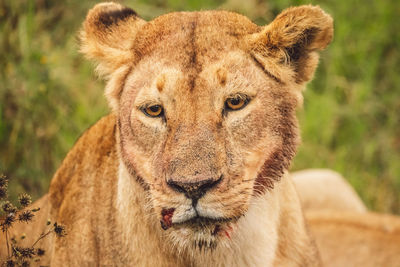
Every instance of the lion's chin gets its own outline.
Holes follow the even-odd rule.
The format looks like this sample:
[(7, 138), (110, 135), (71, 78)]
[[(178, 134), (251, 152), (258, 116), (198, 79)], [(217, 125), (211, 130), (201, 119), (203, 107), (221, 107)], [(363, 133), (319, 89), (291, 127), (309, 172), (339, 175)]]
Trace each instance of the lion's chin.
[(172, 237), (174, 243), (181, 247), (190, 247), (200, 251), (207, 251), (214, 250), (220, 244), (225, 244), (230, 242), (236, 223), (236, 219), (214, 219), (208, 218), (196, 217), (184, 222), (173, 224), (169, 232), (170, 237)]

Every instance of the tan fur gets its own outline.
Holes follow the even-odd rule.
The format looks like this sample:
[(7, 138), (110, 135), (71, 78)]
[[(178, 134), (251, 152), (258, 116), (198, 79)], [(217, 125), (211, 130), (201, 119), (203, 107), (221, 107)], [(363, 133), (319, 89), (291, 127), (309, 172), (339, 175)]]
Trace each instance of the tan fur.
[(304, 170), (296, 172), (290, 174), (293, 180), (304, 210), (308, 211), (317, 210), (328, 210), (348, 212), (366, 212), (367, 208), (350, 184), (338, 173), (331, 170), (323, 169), (313, 169), (309, 170)]
[[(297, 195), (291, 181), (286, 174), (299, 142), (296, 109), (301, 103), (300, 92), (316, 68), (316, 51), (324, 48), (332, 39), (332, 19), (318, 7), (306, 6), (288, 9), (268, 26), (259, 27), (243, 16), (225, 11), (185, 12), (167, 14), (145, 23), (130, 9), (114, 3), (96, 5), (88, 14), (81, 33), (82, 49), (85, 55), (98, 63), (98, 71), (107, 78), (106, 96), (114, 113), (99, 121), (82, 136), (68, 155), (52, 180), (49, 193), (52, 219), (67, 225), (68, 235), (53, 242), (51, 266), (319, 266), (319, 258), (311, 238), (308, 234)], [(228, 110), (225, 103), (228, 99), (239, 97), (249, 102), (240, 110)], [(156, 105), (162, 106), (164, 110), (158, 118), (145, 115), (146, 108)]]
[[(298, 83), (302, 83), (308, 81), (314, 73), (315, 67), (318, 61), (318, 55), (316, 52), (324, 48), (329, 44), (333, 37), (332, 18), (321, 11), (320, 7), (306, 6), (289, 8), (283, 12), (270, 24), (263, 29), (262, 34), (256, 34), (252, 40), (256, 45), (252, 47), (251, 53), (267, 71), (283, 82), (294, 81)], [(282, 62), (285, 62), (287, 66), (282, 69)]]
[(157, 85), (157, 88), (161, 93), (165, 85), (165, 75), (161, 75), (158, 79), (157, 82), (156, 87)]
[(306, 217), (309, 224), (311, 232), (314, 234), (324, 266), (330, 267), (353, 266), (374, 267), (378, 266), (393, 267), (400, 266), (399, 256), (400, 254), (400, 218), (397, 216), (378, 214), (370, 212), (361, 214), (329, 211), (307, 212)]

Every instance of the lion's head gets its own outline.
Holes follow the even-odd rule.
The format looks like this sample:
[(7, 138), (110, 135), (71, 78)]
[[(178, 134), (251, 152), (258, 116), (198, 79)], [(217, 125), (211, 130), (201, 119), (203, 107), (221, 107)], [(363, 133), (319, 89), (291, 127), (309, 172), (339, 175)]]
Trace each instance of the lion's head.
[(234, 13), (222, 11), (190, 12), (171, 13), (147, 22), (138, 17), (134, 11), (115, 3), (104, 3), (96, 6), (89, 12), (81, 34), (82, 50), (88, 57), (97, 61), (99, 73), (108, 79), (106, 94), (112, 108), (118, 119), (120, 156), (124, 165), (148, 193), (152, 212), (156, 215), (172, 242), (211, 246), (226, 238), (237, 221), (245, 215), (253, 199), (268, 192), (287, 169), (299, 143), (298, 129), (295, 111), (302, 101), (301, 92), (305, 84), (312, 76), (318, 61), (317, 51), (323, 49), (332, 39), (332, 19), (318, 7), (306, 6), (287, 9), (270, 24), (262, 27), (254, 24), (245, 17)]

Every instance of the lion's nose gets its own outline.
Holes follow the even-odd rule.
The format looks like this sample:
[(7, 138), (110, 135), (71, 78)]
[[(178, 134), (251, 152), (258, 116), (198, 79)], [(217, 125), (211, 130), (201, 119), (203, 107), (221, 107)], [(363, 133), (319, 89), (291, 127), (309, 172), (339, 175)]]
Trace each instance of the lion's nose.
[(214, 187), (222, 180), (222, 176), (217, 179), (206, 179), (193, 182), (194, 181), (187, 182), (174, 180), (172, 179), (168, 180), (167, 183), (170, 187), (176, 191), (180, 192), (185, 194), (186, 197), (191, 199), (195, 202), (203, 196), (206, 192)]

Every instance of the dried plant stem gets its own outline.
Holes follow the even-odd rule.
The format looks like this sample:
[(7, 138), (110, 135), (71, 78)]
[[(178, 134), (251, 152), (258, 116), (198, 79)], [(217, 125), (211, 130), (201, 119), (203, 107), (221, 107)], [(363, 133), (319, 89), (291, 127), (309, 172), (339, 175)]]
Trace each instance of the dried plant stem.
[[(7, 184), (8, 180), (2, 175), (0, 175), (0, 197), (1, 203), (0, 208), (5, 214), (0, 217), (0, 227), (5, 239), (7, 251), (7, 259), (0, 259), (0, 267), (7, 266), (30, 266), (31, 262), (35, 260), (35, 266), (37, 266), (41, 256), (45, 255), (45, 250), (41, 248), (35, 249), (35, 247), (39, 241), (47, 237), (53, 232), (57, 237), (62, 237), (66, 235), (65, 226), (61, 225), (56, 222), (49, 228), (45, 228), (45, 229), (31, 246), (18, 244), (18, 242), (14, 236), (10, 237), (13, 233), (9, 231), (15, 223), (21, 222), (30, 223), (36, 212), (40, 210), (40, 206), (33, 209), (28, 207), (31, 205), (31, 197), (27, 194), (20, 194), (18, 199), (19, 205), (15, 207), (7, 198)], [(46, 223), (47, 227), (52, 223), (49, 219)], [(22, 234), (21, 240), (26, 238), (25, 234)]]
[(50, 229), (47, 233), (42, 233), (36, 241), (32, 244), (31, 248), (35, 248), (33, 247), (42, 239), (48, 235), (54, 230)]
[(10, 251), (9, 246), (8, 233), (8, 229), (6, 229), (5, 234), (6, 241), (7, 249), (8, 258), (10, 258)]

